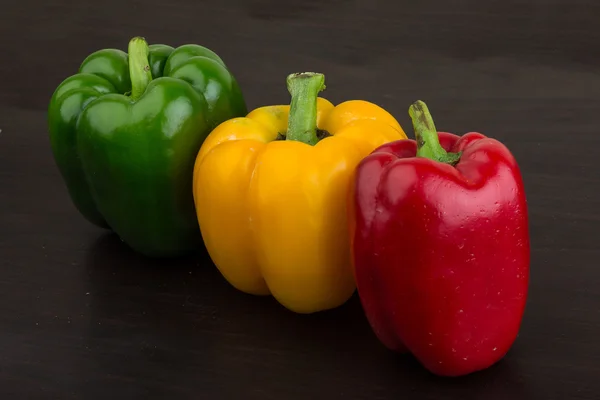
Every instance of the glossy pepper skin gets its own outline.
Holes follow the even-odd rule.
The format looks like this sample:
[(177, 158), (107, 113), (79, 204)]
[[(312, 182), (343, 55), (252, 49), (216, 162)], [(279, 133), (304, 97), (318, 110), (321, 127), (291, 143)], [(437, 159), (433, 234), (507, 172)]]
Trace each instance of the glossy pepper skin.
[(445, 376), (459, 376), (487, 368), (502, 358), (513, 344), (519, 331), (528, 292), (530, 248), (526, 199), (519, 167), (510, 152), (501, 142), (478, 133), (468, 133), (461, 137), (448, 133), (437, 133), (424, 102), (417, 102), (410, 109), (417, 139), (393, 142), (379, 147), (362, 161), (357, 169), (351, 199), (350, 228), (358, 293), (371, 326), (380, 341), (389, 348), (401, 352), (409, 351), (432, 373)]
[(79, 68), (79, 72), (63, 81), (54, 92), (49, 105), (48, 118), (50, 138), (53, 154), (73, 202), (83, 216), (98, 226), (111, 229), (135, 251), (150, 257), (170, 257), (196, 250), (201, 241), (192, 194), (192, 178), (194, 161), (201, 144), (210, 131), (222, 121), (247, 114), (246, 105), (238, 84), (219, 56), (207, 48), (197, 45), (184, 45), (175, 49), (165, 45), (148, 45), (143, 38), (133, 38), (129, 45), (128, 53), (115, 49), (103, 49), (88, 56)]
[(369, 102), (358, 100), (344, 102), (336, 106), (317, 95), (324, 87), (324, 75), (313, 73), (290, 74), (287, 81), (292, 98), (290, 106), (267, 106), (256, 109), (244, 118), (232, 119), (218, 126), (205, 141), (197, 157), (194, 173), (194, 195), (198, 219), (206, 248), (220, 272), (237, 289), (253, 295), (273, 295), (285, 308), (298, 313), (311, 313), (336, 307), (344, 303), (355, 292), (347, 227), (347, 196), (354, 168), (362, 158), (379, 145), (406, 137), (397, 121), (385, 110)]

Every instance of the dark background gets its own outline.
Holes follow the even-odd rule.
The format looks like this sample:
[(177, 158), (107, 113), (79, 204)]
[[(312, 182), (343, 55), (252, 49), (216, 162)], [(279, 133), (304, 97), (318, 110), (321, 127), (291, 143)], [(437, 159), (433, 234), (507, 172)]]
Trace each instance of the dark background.
[[(45, 398), (345, 399), (600, 399), (600, 250), (597, 232), (600, 215), (599, 162), (600, 126), (600, 3), (594, 0), (454, 1), (407, 2), (387, 0), (349, 1), (333, 0), (286, 2), (267, 0), (211, 1), (47, 1), (4, 1), (0, 11), (0, 346), (0, 399)], [(523, 172), (529, 204), (532, 250), (530, 297), (520, 336), (505, 360), (486, 371), (454, 380), (433, 377), (410, 358), (394, 355), (383, 348), (372, 334), (356, 297), (339, 309), (306, 317), (287, 312), (272, 299), (247, 296), (227, 285), (206, 257), (167, 262), (148, 262), (129, 251), (115, 238), (87, 224), (74, 209), (52, 159), (46, 127), (46, 108), (52, 92), (61, 80), (75, 72), (86, 55), (105, 46), (126, 49), (129, 38), (136, 35), (174, 46), (192, 42), (212, 48), (223, 58), (239, 80), (250, 107), (289, 102), (284, 80), (288, 73), (307, 70), (325, 72), (328, 89), (322, 94), (334, 102), (358, 98), (374, 102), (392, 111), (412, 138), (407, 108), (416, 99), (427, 101), (439, 129), (459, 133), (476, 130), (504, 141), (517, 157)]]

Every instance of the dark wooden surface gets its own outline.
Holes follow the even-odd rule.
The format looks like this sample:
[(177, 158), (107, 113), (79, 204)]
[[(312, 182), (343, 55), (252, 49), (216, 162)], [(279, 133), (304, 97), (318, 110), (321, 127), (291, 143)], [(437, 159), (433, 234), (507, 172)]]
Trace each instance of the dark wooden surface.
[[(430, 2), (311, 0), (289, 5), (274, 0), (202, 1), (108, 0), (97, 2), (23, 0), (3, 3), (0, 13), (0, 374), (0, 398), (146, 399), (150, 398), (247, 399), (600, 399), (600, 251), (598, 229), (600, 218), (600, 56), (599, 1), (533, 0)], [(459, 379), (438, 379), (425, 372), (413, 359), (388, 353), (372, 335), (356, 297), (336, 311), (301, 317), (284, 310), (271, 299), (246, 296), (230, 287), (216, 272), (208, 257), (158, 263), (140, 259), (114, 238), (84, 222), (72, 206), (51, 156), (46, 127), (46, 107), (54, 87), (74, 71), (87, 54), (102, 47), (126, 48), (128, 39), (135, 35), (174, 45), (195, 41), (217, 51), (237, 75), (251, 107), (289, 101), (284, 82), (287, 73), (312, 69), (326, 73), (328, 90), (323, 94), (335, 102), (353, 98), (367, 99), (388, 108), (412, 136), (406, 107), (417, 98), (428, 102), (440, 129), (459, 133), (476, 130), (504, 141), (513, 151), (523, 170), (530, 211), (532, 254), (530, 297), (520, 337), (504, 361), (487, 371)]]

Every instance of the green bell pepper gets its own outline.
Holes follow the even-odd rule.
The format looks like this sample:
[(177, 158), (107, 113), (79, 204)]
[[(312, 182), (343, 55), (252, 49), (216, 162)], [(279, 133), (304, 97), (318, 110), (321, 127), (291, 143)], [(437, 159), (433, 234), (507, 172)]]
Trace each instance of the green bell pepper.
[(49, 135), (54, 158), (74, 204), (81, 214), (93, 224), (113, 231), (134, 250), (149, 257), (173, 257), (198, 249), (202, 242), (193, 202), (192, 179), (195, 158), (204, 140), (213, 128), (225, 120), (247, 115), (247, 107), (240, 87), (219, 56), (205, 47), (189, 44), (175, 48), (164, 45), (148, 45), (142, 37), (136, 37), (129, 42), (128, 53), (115, 49), (102, 49), (88, 56), (81, 65), (78, 73), (64, 80), (53, 93), (48, 110)]

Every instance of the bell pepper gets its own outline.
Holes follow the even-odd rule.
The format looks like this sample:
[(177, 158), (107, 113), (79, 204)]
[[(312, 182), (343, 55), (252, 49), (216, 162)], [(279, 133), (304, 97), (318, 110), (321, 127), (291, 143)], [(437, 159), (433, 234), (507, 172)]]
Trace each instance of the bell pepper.
[(192, 194), (192, 180), (194, 161), (201, 144), (210, 131), (222, 121), (247, 114), (246, 104), (238, 84), (218, 55), (203, 46), (189, 44), (175, 48), (165, 45), (148, 45), (143, 38), (136, 37), (129, 42), (128, 53), (115, 49), (102, 49), (88, 56), (81, 65), (78, 73), (67, 78), (57, 87), (50, 101), (48, 115), (49, 133), (53, 155), (74, 204), (81, 214), (93, 224), (113, 230), (128, 246), (148, 257), (170, 257), (196, 250), (201, 241)]
[(194, 170), (194, 197), (198, 220), (206, 249), (219, 271), (233, 287), (253, 295), (271, 295), (286, 308), (297, 313), (312, 313), (337, 307), (349, 299), (355, 290), (347, 228), (347, 198), (351, 177), (358, 162), (380, 144), (407, 137), (398, 123), (385, 109), (369, 102), (360, 100), (346, 101), (336, 106), (318, 94), (324, 87), (324, 75), (317, 73), (297, 73), (286, 77), (292, 104), (260, 107), (243, 118), (235, 118), (221, 124), (207, 137), (198, 154)]
[(503, 358), (517, 337), (524, 312), (528, 290), (530, 251), (526, 198), (518, 164), (507, 148), (499, 141), (474, 132), (460, 136), (442, 132), (438, 133), (426, 105), (419, 100), (409, 108), (417, 139), (393, 142), (378, 147), (358, 165), (350, 199), (350, 231), (357, 290), (369, 322), (378, 339), (391, 350), (411, 353), (429, 372), (444, 376), (460, 376), (484, 369)]

